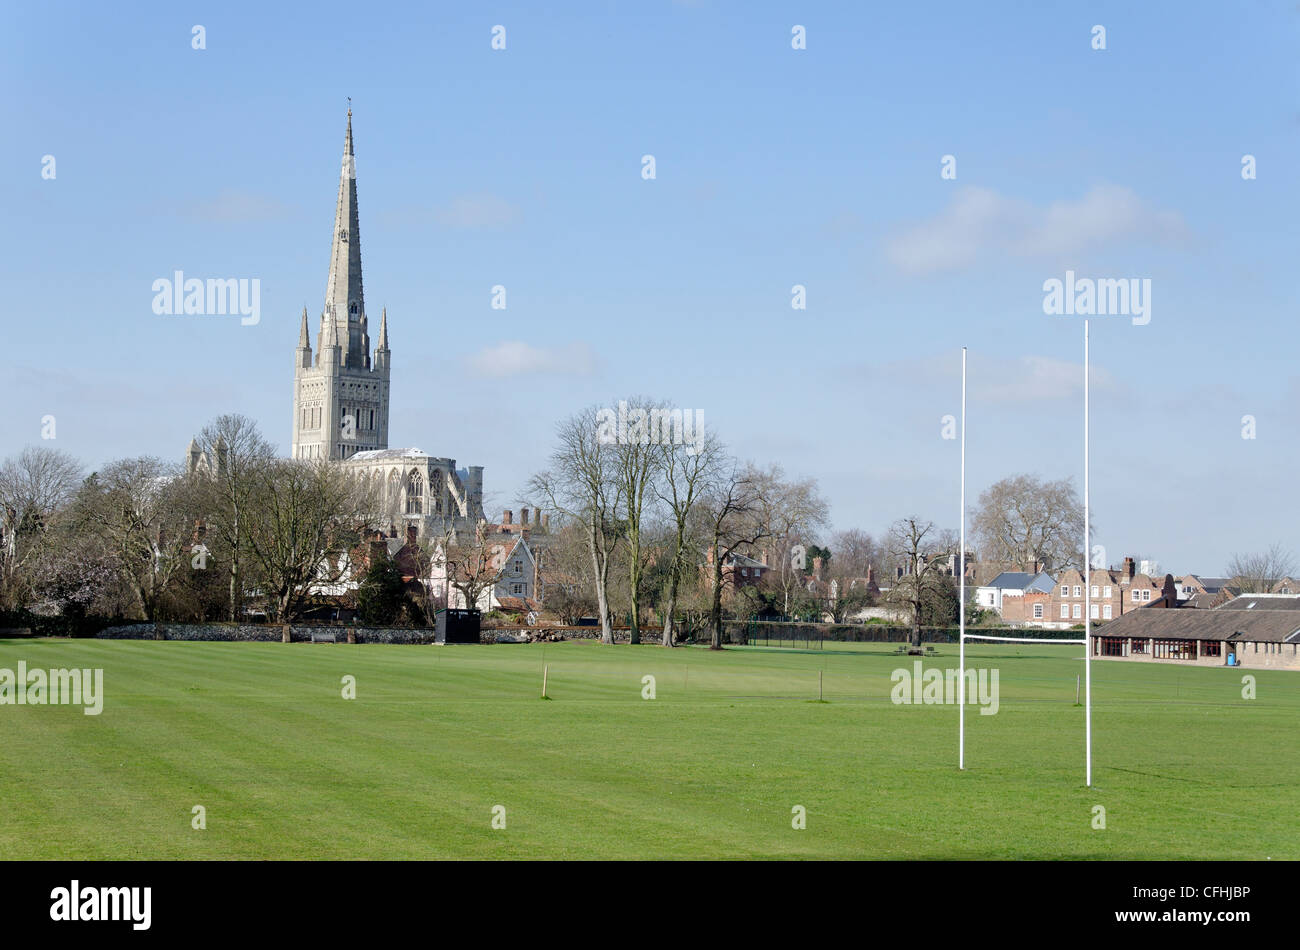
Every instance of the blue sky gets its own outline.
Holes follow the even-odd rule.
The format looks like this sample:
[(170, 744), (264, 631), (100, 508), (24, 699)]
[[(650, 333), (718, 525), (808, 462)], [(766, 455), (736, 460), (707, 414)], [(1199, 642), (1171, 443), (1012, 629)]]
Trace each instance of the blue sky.
[[(390, 441), (482, 466), (495, 509), (516, 506), (526, 477), (545, 462), (556, 421), (579, 408), (641, 393), (700, 410), (737, 454), (819, 479), (836, 525), (878, 531), (911, 512), (956, 526), (958, 444), (940, 438), (942, 416), (959, 411), (960, 346), (969, 346), (968, 495), (1019, 471), (1082, 480), (1081, 318), (1043, 314), (1043, 281), (1065, 275), (1152, 279), (1151, 323), (1110, 316), (1093, 318), (1093, 513), (1110, 562), (1137, 553), (1177, 572), (1218, 573), (1230, 554), (1281, 542), (1299, 552), (1300, 375), (1296, 359), (1300, 11), (1294, 3), (883, 4), (664, 2), (412, 5), (403, 12), (325, 2), (293, 11), (270, 4), (7, 4), (0, 46), (6, 109), (0, 261), (6, 292), (0, 456), (40, 441), (41, 417), (55, 415), (58, 445), (95, 467), (110, 457), (149, 454), (178, 459), (191, 435), (217, 413), (245, 412), (287, 453), (298, 315), (305, 304), (315, 325), (323, 300), (348, 95), (352, 97), (367, 311), (387, 306), (394, 363)], [(187, 276), (260, 278), (262, 320), (153, 314), (151, 282), (180, 268)], [(791, 310), (792, 285), (807, 286), (807, 310)], [(807, 27), (807, 50), (791, 50), (792, 25)], [(507, 310), (490, 309), (494, 284), (507, 287)], [(506, 50), (490, 49), (493, 25), (506, 26)], [(940, 178), (942, 156), (956, 156), (956, 180)], [(655, 155), (657, 179), (641, 179), (643, 154)], [(1244, 154), (1256, 156), (1258, 179), (1242, 180)], [(1107, 50), (1091, 49), (1093, 25), (1105, 26)], [(193, 25), (205, 26), (206, 50), (191, 49)], [(1242, 416), (1256, 418), (1256, 439), (1242, 439)], [(44, 155), (56, 158), (56, 178), (41, 178)]]

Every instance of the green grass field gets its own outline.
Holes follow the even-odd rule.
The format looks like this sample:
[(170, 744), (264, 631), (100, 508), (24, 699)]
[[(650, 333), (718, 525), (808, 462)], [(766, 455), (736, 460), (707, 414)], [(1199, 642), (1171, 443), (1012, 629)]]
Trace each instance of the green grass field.
[[(892, 704), (890, 673), (913, 662), (880, 643), (844, 653), (606, 647), (593, 643), (432, 647), (98, 641), (0, 640), (0, 668), (102, 667), (106, 705), (97, 718), (70, 706), (0, 706), (0, 859), (837, 858), (1300, 859), (1300, 762), (1296, 739), (1300, 686), (1296, 673), (1256, 671), (1258, 698), (1242, 699), (1241, 670), (1094, 661), (1094, 788), (1083, 786), (1083, 710), (1073, 704), (1081, 648), (1015, 644), (974, 647), (975, 662), (999, 670), (1000, 710), (990, 717), (967, 708), (967, 772), (957, 771), (957, 707)], [(956, 666), (956, 648), (943, 647), (925, 666)], [(655, 675), (657, 699), (642, 699), (642, 676)], [(193, 806), (206, 808), (207, 830), (191, 829)], [(356, 700), (341, 698), (344, 675), (356, 677)], [(1106, 807), (1106, 830), (1092, 829), (1094, 805)], [(549, 666), (549, 702), (539, 699), (543, 662)], [(806, 808), (806, 830), (791, 828), (795, 805)], [(505, 807), (506, 829), (491, 828), (495, 805)], [(820, 670), (826, 702), (816, 703)]]

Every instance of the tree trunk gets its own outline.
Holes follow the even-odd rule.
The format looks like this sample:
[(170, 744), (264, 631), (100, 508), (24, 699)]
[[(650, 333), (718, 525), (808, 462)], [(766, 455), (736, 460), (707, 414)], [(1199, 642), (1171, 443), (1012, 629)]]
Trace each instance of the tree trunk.
[(602, 631), (601, 642), (608, 645), (613, 645), (612, 626), (610, 622), (606, 587), (608, 575), (608, 559), (600, 556), (596, 539), (597, 525), (588, 524), (588, 544), (593, 566), (593, 577), (595, 584)]
[(665, 612), (664, 617), (661, 645), (670, 648), (674, 646), (674, 635), (673, 622), (678, 586), (678, 580), (675, 573), (670, 578)]
[(710, 621), (712, 629), (710, 649), (717, 650), (722, 650), (722, 611), (721, 607), (722, 589), (722, 571), (721, 558), (715, 555), (714, 562), (714, 575), (713, 594), (710, 615)]
[(232, 561), (230, 582), (229, 589), (229, 610), (231, 622), (238, 622), (237, 594), (238, 588), (238, 570), (236, 562)]

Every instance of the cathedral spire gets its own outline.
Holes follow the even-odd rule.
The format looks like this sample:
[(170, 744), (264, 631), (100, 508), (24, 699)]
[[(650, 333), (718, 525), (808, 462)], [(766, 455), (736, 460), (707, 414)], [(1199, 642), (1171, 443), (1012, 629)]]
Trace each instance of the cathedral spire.
[(381, 310), (381, 321), (377, 345), (377, 350), (388, 350), (388, 341), (386, 323), (386, 306)]
[(355, 162), (351, 121), (351, 110), (349, 106), (333, 234), (331, 257), (324, 311), (327, 319), (335, 324), (338, 342), (342, 349), (345, 363), (361, 365), (365, 358), (360, 352), (360, 337), (361, 317), (364, 311)]
[(310, 345), (308, 333), (307, 312), (306, 306), (304, 305), (301, 316), (300, 336), (298, 345), (299, 349), (309, 349)]

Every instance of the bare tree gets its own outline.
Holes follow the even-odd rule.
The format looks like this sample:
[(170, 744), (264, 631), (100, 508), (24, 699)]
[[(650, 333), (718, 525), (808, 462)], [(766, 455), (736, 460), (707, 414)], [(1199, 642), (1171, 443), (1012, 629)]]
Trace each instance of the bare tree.
[(758, 475), (763, 485), (761, 517), (766, 525), (766, 534), (775, 552), (764, 579), (782, 593), (782, 613), (790, 614), (792, 592), (805, 583), (806, 570), (812, 567), (806, 559), (794, 557), (796, 545), (804, 549), (813, 544), (818, 531), (827, 525), (828, 506), (820, 494), (815, 478), (787, 482), (780, 466), (773, 465)]
[(934, 555), (951, 554), (951, 549), (940, 537), (951, 532), (940, 532), (932, 522), (911, 516), (895, 521), (889, 532), (886, 547), (895, 564), (903, 568), (903, 573), (889, 590), (887, 598), (893, 604), (907, 608), (912, 619), (911, 653), (922, 653), (921, 629), (924, 618), (947, 599), (950, 588), (947, 559)]
[(18, 456), (6, 459), (0, 467), (0, 607), (20, 607), (30, 590), (31, 578), (27, 569), (40, 553), (42, 536), (52, 516), (69, 503), (81, 480), (83, 470), (75, 458), (63, 451), (44, 447), (27, 447)]
[(583, 527), (568, 518), (551, 522), (545, 544), (537, 547), (534, 552), (538, 560), (539, 587), (537, 597), (547, 610), (555, 612), (567, 624), (576, 625), (580, 618), (591, 615), (598, 609), (594, 581), (591, 575), (592, 565)]
[(609, 604), (609, 583), (612, 554), (624, 530), (618, 516), (623, 507), (623, 483), (617, 476), (615, 445), (606, 438), (599, 421), (600, 408), (591, 407), (573, 416), (556, 427), (559, 445), (551, 457), (549, 468), (534, 475), (529, 482), (529, 493), (543, 500), (543, 506), (581, 526), (588, 547), (604, 643), (613, 644)]
[(620, 401), (620, 414), (625, 408), (629, 419), (627, 438), (620, 438), (611, 446), (613, 457), (612, 473), (618, 484), (617, 494), (622, 504), (618, 513), (627, 543), (630, 614), (630, 644), (640, 643), (639, 619), (643, 579), (647, 565), (644, 531), (647, 514), (658, 498), (657, 483), (663, 467), (663, 455), (674, 447), (662, 444), (662, 428), (654, 423), (666, 409), (666, 404), (641, 398)]
[(1047, 482), (1033, 475), (1019, 475), (1001, 480), (981, 493), (972, 522), (972, 530), (983, 559), (1019, 565), (1021, 570), (1033, 572), (1048, 569), (1081, 568), (1083, 563), (1082, 541), (1084, 532), (1084, 509), (1070, 479)]
[(768, 523), (763, 516), (766, 500), (764, 496), (765, 478), (750, 465), (742, 466), (732, 460), (724, 466), (720, 466), (698, 508), (702, 528), (701, 532), (706, 539), (711, 571), (711, 606), (710, 611), (711, 649), (722, 649), (722, 599), (724, 587), (729, 579), (724, 571), (725, 561), (739, 550), (754, 545), (768, 537)]
[(354, 474), (324, 460), (278, 460), (258, 468), (255, 491), (251, 497), (248, 544), (268, 587), (268, 605), (275, 618), (285, 621), (295, 618), (330, 551), (350, 549), (361, 542), (373, 525), (367, 523), (367, 496)]
[(1265, 593), (1270, 591), (1277, 581), (1296, 573), (1296, 559), (1281, 543), (1274, 543), (1264, 551), (1252, 553), (1235, 553), (1229, 561), (1226, 572), (1232, 579), (1232, 586), (1239, 587), (1242, 593)]
[(136, 596), (145, 621), (155, 620), (161, 599), (176, 585), (191, 562), (192, 530), (196, 508), (193, 483), (156, 458), (143, 457), (112, 462), (88, 482), (77, 503), (88, 507), (87, 521), (95, 524), (114, 556), (114, 561)]
[(688, 553), (696, 548), (691, 542), (692, 513), (701, 496), (713, 482), (725, 460), (723, 446), (714, 433), (706, 431), (694, 446), (672, 445), (661, 456), (662, 478), (658, 486), (660, 500), (668, 511), (671, 557), (667, 572), (663, 627), (661, 644), (667, 647), (674, 646), (674, 619), (683, 572), (689, 569), (698, 571), (698, 564), (688, 562)]
[(837, 574), (849, 577), (865, 577), (871, 568), (877, 568), (883, 565), (883, 553), (880, 543), (868, 532), (855, 528), (835, 532), (831, 537), (829, 544), (834, 556)]
[(208, 525), (209, 532), (216, 535), (229, 566), (229, 619), (233, 622), (240, 620), (244, 597), (244, 563), (246, 554), (250, 502), (261, 472), (274, 458), (274, 449), (261, 435), (254, 421), (239, 414), (226, 414), (218, 417), (201, 431), (199, 443), (210, 462), (209, 485), (211, 493), (212, 515)]
[[(434, 588), (445, 598), (449, 607), (458, 602), (466, 609), (479, 609), (483, 594), (493, 588), (508, 550), (504, 541), (489, 536), (485, 522), (481, 522), (474, 532), (457, 532), (449, 526), (433, 544), (428, 553), (430, 573)], [(451, 595), (454, 590), (459, 598)]]

